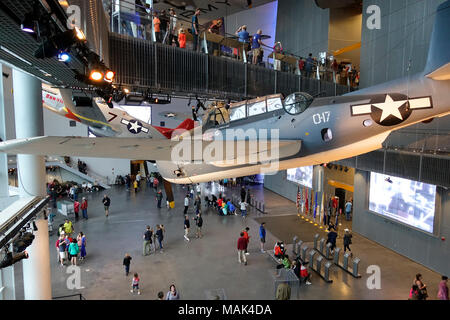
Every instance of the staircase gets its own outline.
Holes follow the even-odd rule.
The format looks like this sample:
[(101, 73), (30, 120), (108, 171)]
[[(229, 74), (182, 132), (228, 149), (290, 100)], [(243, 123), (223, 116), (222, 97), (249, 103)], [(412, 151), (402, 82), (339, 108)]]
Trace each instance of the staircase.
[(61, 161), (48, 161), (50, 162), (46, 162), (46, 166), (53, 166), (58, 167), (78, 176), (84, 180), (91, 182), (94, 186), (94, 184), (99, 183), (97, 184), (105, 189), (110, 189), (110, 187), (106, 178), (89, 171), (87, 175), (81, 172), (77, 169), (71, 167)]

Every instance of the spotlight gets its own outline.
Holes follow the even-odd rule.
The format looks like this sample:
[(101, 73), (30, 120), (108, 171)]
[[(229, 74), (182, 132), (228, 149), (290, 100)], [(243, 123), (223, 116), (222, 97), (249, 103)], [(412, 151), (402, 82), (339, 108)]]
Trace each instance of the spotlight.
[(95, 81), (99, 81), (103, 79), (103, 77), (104, 77), (102, 72), (98, 70), (93, 70), (90, 72), (89, 79)]
[[(57, 34), (46, 41), (36, 50), (34, 54), (36, 58), (48, 58), (57, 56), (60, 51), (64, 51), (69, 49), (78, 42), (84, 41), (79, 39), (78, 32), (74, 29)], [(78, 29), (80, 33), (82, 31)]]
[(38, 231), (37, 225), (36, 224), (34, 220), (32, 223), (33, 227), (33, 231)]
[(108, 82), (112, 82), (115, 76), (115, 72), (114, 72), (110, 70), (106, 71), (105, 75), (104, 80)]
[(70, 56), (69, 54), (65, 52), (62, 52), (58, 54), (58, 60), (62, 62), (68, 62), (70, 60)]
[(113, 101), (118, 103), (123, 100), (124, 96), (125, 98), (125, 93), (119, 90), (114, 90), (113, 95), (112, 93), (112, 97)]
[(344, 169), (344, 173), (345, 171), (347, 173), (349, 170), (348, 166), (347, 168), (346, 166)]
[(34, 14), (32, 13), (27, 13), (25, 16), (24, 20), (22, 21), (21, 26), (22, 31), (29, 33), (34, 33), (35, 31), (35, 23)]
[(126, 88), (123, 89), (123, 90), (125, 94), (129, 94), (130, 92), (130, 90)]
[(77, 39), (81, 41), (85, 41), (86, 39), (85, 35), (81, 29), (75, 26), (74, 31), (75, 29), (75, 35)]

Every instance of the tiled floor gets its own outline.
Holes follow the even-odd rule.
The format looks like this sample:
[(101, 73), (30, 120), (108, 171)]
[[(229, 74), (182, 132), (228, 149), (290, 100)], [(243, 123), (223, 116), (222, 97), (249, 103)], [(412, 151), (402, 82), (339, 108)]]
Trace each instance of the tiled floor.
[[(75, 222), (75, 232), (83, 231), (87, 236), (87, 258), (81, 265), (81, 290), (68, 290), (66, 282), (70, 274), (56, 262), (55, 235), (51, 236), (50, 241), (53, 297), (81, 292), (88, 299), (156, 299), (158, 291), (167, 292), (170, 285), (176, 284), (182, 299), (209, 299), (217, 292), (229, 299), (243, 299), (258, 300), (274, 298), (274, 285), (275, 263), (267, 254), (260, 253), (258, 236), (259, 222), (265, 220), (268, 232), (266, 249), (271, 249), (277, 240), (282, 239), (291, 242), (292, 236), (297, 235), (311, 247), (312, 236), (320, 230), (312, 224), (303, 222), (296, 214), (295, 203), (259, 187), (252, 188), (252, 193), (257, 199), (265, 201), (267, 214), (261, 214), (252, 209), (246, 221), (239, 216), (220, 216), (211, 211), (204, 212), (203, 239), (195, 239), (193, 220), (191, 224), (191, 242), (183, 240), (183, 198), (187, 190), (175, 185), (176, 209), (156, 209), (155, 191), (144, 188), (136, 194), (117, 186), (108, 191), (111, 201), (110, 218), (105, 218), (101, 201), (102, 193), (88, 193), (89, 206), (88, 210), (89, 220)], [(423, 274), (424, 280), (428, 285), (430, 298), (435, 298), (440, 275), (358, 235), (354, 235), (352, 249), (356, 257), (361, 258), (360, 269), (361, 279), (356, 279), (335, 266), (331, 267), (332, 284), (327, 284), (314, 273), (311, 286), (302, 286), (299, 291), (299, 299), (407, 299), (414, 275), (419, 272)], [(153, 253), (149, 256), (142, 256), (142, 237), (147, 225), (164, 224), (166, 231), (164, 253)], [(247, 267), (237, 262), (236, 242), (240, 232), (246, 225), (250, 227), (251, 239)], [(125, 277), (122, 260), (125, 253), (132, 255), (131, 273), (138, 272), (141, 279), (141, 296), (130, 294), (131, 276)], [(369, 276), (366, 272), (368, 265), (378, 265), (381, 270), (381, 290), (369, 290), (366, 285)], [(20, 267), (16, 267), (18, 300), (22, 298)], [(225, 195), (239, 194), (239, 188), (225, 190)], [(211, 187), (205, 184), (202, 189), (205, 194), (211, 192)], [(55, 222), (55, 228), (63, 218), (60, 214)], [(217, 185), (213, 185), (212, 191), (218, 194)], [(188, 215), (194, 217), (192, 207)]]

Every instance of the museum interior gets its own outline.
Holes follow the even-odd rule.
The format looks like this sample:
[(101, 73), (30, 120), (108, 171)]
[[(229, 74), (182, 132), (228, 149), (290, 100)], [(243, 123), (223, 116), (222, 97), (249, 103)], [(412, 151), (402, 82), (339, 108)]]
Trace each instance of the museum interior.
[(0, 296), (2, 300), (447, 300), (450, 269), (450, 110), (450, 0), (393, 1), (389, 0), (170, 0), (0, 0)]

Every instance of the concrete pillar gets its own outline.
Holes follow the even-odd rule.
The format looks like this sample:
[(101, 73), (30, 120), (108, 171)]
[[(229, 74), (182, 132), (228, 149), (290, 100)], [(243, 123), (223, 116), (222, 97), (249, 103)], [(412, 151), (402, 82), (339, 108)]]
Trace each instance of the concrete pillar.
[[(34, 77), (20, 71), (14, 69), (13, 73), (14, 107), (15, 113), (16, 135), (17, 139), (38, 136), (44, 135), (43, 122), (42, 91), (41, 81)], [(51, 276), (49, 247), (48, 224), (46, 220), (38, 219), (36, 223), (38, 230), (34, 232), (35, 238), (31, 246), (26, 249), (29, 254), (29, 259), (23, 260), (24, 291), (26, 300), (48, 300), (52, 298), (51, 287)], [(17, 158), (19, 189), (21, 197), (32, 196), (46, 196), (45, 179), (45, 163), (44, 156), (26, 155), (18, 155)]]

